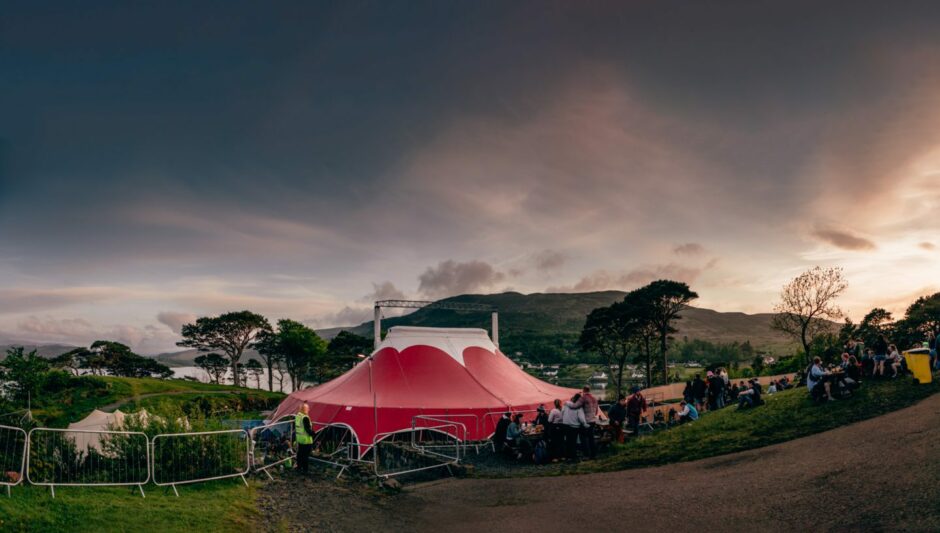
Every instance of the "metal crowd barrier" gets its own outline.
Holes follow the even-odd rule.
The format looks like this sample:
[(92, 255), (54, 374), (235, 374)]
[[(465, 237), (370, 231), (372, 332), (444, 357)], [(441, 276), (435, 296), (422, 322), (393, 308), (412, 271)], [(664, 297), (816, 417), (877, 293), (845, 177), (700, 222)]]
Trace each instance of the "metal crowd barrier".
[(49, 487), (54, 498), (56, 486), (137, 486), (145, 498), (143, 486), (151, 480), (150, 449), (146, 434), (140, 432), (124, 431), (110, 431), (34, 428), (28, 433), (26, 477), (30, 484)]
[(177, 485), (239, 477), (248, 485), (245, 475), (249, 473), (251, 466), (251, 440), (247, 431), (240, 429), (189, 433), (161, 434), (154, 436), (151, 442), (153, 453), (153, 481), (156, 486), (171, 486), (174, 492), (178, 497)]
[(0, 486), (5, 486), (8, 496), (11, 496), (11, 488), (22, 483), (25, 474), (28, 436), (26, 431), (18, 427), (0, 425)]
[(444, 467), (449, 469), (450, 465), (460, 464), (460, 444), (458, 439), (454, 436), (459, 432), (459, 428), (455, 422), (432, 427), (420, 427), (417, 431), (431, 430), (455, 439), (456, 443), (454, 447), (455, 451), (454, 457), (439, 453), (430, 453), (426, 454), (446, 461), (430, 465), (393, 471), (382, 472), (380, 468), (380, 448), (383, 442), (389, 443), (388, 438), (408, 432), (412, 432), (412, 443), (414, 438), (414, 430), (408, 430), (375, 434), (371, 447), (373, 456), (373, 471), (376, 477), (387, 479), (391, 477)]
[(360, 462), (358, 455), (353, 455), (359, 444), (353, 441), (354, 436), (350, 427), (344, 424), (323, 422), (311, 422), (311, 427), (314, 428), (313, 443), (314, 452), (309, 458), (310, 460), (333, 467), (339, 468), (337, 479), (347, 470), (352, 462)]
[(249, 434), (251, 443), (251, 464), (256, 472), (262, 472), (273, 480), (273, 478), (268, 470), (275, 467), (292, 461), (296, 455), (293, 447), (295, 428), (293, 419), (285, 419), (252, 428)]

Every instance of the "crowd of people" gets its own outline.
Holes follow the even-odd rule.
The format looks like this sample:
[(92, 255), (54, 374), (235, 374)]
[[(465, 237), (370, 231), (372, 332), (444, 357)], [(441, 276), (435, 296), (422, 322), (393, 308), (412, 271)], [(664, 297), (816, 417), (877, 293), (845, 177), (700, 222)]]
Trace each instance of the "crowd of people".
[[(595, 459), (599, 443), (623, 442), (626, 435), (638, 436), (642, 426), (683, 424), (697, 420), (703, 413), (736, 405), (738, 409), (756, 408), (764, 403), (762, 397), (792, 388), (797, 385), (786, 376), (771, 379), (764, 387), (756, 377), (735, 382), (723, 367), (706, 373), (704, 379), (699, 373), (686, 383), (678, 406), (670, 408), (666, 416), (662, 410), (656, 410), (651, 424), (644, 415), (650, 408), (640, 389), (634, 386), (629, 396), (622, 395), (604, 412), (588, 386), (566, 401), (557, 398), (549, 412), (542, 404), (531, 427), (540, 429), (535, 432), (526, 432), (530, 426), (523, 421), (522, 414), (505, 413), (497, 425), (493, 440), (495, 449), (519, 459), (533, 459), (536, 463)], [(806, 370), (803, 379), (814, 400), (826, 401), (851, 395), (865, 379), (893, 379), (907, 372), (907, 363), (896, 347), (882, 335), (868, 350), (860, 341), (853, 339), (846, 342), (839, 363), (825, 366), (818, 356)], [(936, 334), (930, 332), (924, 345), (929, 348), (931, 369), (940, 370), (939, 345)]]

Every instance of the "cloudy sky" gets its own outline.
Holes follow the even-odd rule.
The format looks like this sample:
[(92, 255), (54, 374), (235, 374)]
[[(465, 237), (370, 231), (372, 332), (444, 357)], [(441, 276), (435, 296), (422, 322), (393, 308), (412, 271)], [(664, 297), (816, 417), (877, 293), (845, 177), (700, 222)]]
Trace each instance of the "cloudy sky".
[(466, 292), (627, 290), (662, 276), (686, 281), (702, 296), (697, 305), (723, 310), (769, 312), (782, 284), (811, 265), (844, 266), (851, 286), (841, 302), (855, 319), (876, 304), (900, 311), (917, 295), (940, 290), (940, 6), (936, 2), (788, 2), (300, 2), (141, 3), (3, 2), (0, 6), (0, 338), (81, 343), (100, 338), (122, 339), (146, 354), (171, 349), (180, 325), (198, 315), (245, 309), (322, 326), (354, 324), (368, 318), (375, 297), (433, 298)]

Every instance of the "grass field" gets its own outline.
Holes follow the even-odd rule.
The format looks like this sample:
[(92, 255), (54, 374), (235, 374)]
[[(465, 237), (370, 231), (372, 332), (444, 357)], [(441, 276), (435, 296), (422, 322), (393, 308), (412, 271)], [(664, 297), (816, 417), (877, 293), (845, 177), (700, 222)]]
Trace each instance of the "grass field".
[(201, 485), (181, 486), (179, 499), (171, 492), (151, 485), (146, 487), (146, 498), (142, 498), (136, 488), (109, 488), (57, 487), (55, 500), (47, 487), (27, 486), (15, 487), (12, 498), (0, 497), (0, 531), (59, 532), (125, 532), (148, 531), (160, 532), (191, 531), (223, 532), (249, 530), (253, 519), (257, 514), (253, 503), (255, 486), (247, 488), (240, 479), (217, 481)]
[(131, 402), (122, 407), (123, 410), (132, 410), (139, 406), (146, 407), (160, 401), (183, 403), (213, 396), (225, 397), (227, 392), (236, 397), (236, 403), (254, 405), (267, 402), (272, 403), (283, 397), (282, 393), (220, 385), (208, 384), (185, 380), (165, 380), (145, 378), (130, 378), (85, 376), (80, 378), (73, 378), (68, 385), (50, 396), (43, 398), (34, 405), (33, 414), (36, 420), (50, 427), (63, 427), (86, 416), (94, 409), (134, 397), (146, 395), (160, 395), (143, 398), (138, 402)]

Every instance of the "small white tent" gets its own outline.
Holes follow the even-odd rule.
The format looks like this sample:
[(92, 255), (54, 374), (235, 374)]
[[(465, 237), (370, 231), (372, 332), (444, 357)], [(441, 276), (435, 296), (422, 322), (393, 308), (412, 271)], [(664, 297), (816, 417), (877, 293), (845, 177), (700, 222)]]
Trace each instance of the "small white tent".
[(68, 430), (76, 430), (69, 434), (79, 451), (87, 451), (90, 447), (102, 453), (101, 444), (107, 434), (98, 432), (122, 430), (126, 416), (138, 416), (145, 425), (149, 417), (147, 411), (142, 409), (136, 413), (125, 413), (119, 410), (109, 413), (96, 409), (82, 420), (68, 425)]

